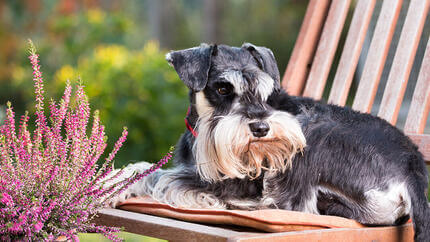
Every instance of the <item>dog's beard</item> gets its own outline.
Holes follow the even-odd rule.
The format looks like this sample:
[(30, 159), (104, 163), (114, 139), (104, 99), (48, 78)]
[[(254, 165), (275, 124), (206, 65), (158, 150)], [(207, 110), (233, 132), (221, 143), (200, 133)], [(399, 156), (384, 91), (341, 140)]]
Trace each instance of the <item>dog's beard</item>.
[(241, 178), (250, 177), (251, 179), (260, 176), (263, 170), (274, 172), (281, 171), (283, 172), (291, 166), (294, 157), (298, 151), (302, 151), (306, 144), (305, 138), (298, 122), (293, 116), (285, 112), (276, 111), (265, 120), (270, 125), (270, 130), (267, 136), (262, 138), (255, 138), (251, 133), (248, 126), (248, 122), (244, 122), (243, 117), (239, 115), (230, 115), (217, 118), (216, 125), (212, 128), (210, 118), (201, 118), (198, 123), (198, 130), (199, 134), (196, 139), (193, 149), (198, 168), (198, 172), (202, 179), (211, 182), (218, 181), (229, 178)]

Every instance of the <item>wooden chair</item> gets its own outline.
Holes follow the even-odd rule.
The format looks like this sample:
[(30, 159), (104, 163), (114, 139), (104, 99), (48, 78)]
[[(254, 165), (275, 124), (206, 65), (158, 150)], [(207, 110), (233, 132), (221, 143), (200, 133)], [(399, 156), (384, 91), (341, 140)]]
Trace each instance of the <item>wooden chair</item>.
[[(378, 227), (358, 229), (335, 229), (313, 230), (298, 232), (266, 233), (239, 228), (192, 223), (114, 209), (105, 209), (100, 214), (96, 223), (113, 226), (124, 226), (126, 231), (174, 241), (319, 241), (323, 240), (338, 241), (413, 241), (413, 229), (411, 224), (395, 227)], [(317, 99), (322, 97), (342, 31), (351, 4), (351, 0), (310, 0), (300, 32), (282, 82), (283, 87), (291, 94), (308, 96)], [(429, 0), (411, 0), (408, 9), (389, 74), (380, 106), (378, 115), (395, 125), (408, 81), (430, 5)], [(402, 5), (402, 0), (385, 0), (382, 5), (360, 79), (352, 105), (353, 109), (363, 112), (370, 112), (374, 102), (382, 72), (385, 65), (389, 49)], [(376, 0), (357, 0), (355, 8), (341, 56), (329, 95), (328, 102), (340, 105), (345, 105), (370, 22), (375, 8)], [(428, 41), (420, 69), (409, 111), (403, 131), (416, 143), (428, 162), (430, 161), (430, 135), (423, 134), (430, 107), (430, 41)]]

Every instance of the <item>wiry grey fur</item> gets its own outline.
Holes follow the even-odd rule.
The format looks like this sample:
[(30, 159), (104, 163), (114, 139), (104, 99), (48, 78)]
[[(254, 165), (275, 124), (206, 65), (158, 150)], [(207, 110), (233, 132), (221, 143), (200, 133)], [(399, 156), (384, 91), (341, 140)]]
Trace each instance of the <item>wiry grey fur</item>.
[[(289, 96), (280, 87), (279, 73), (273, 53), (267, 48), (245, 44), (239, 48), (222, 45), (207, 45), (169, 53), (166, 58), (190, 90), (190, 112), (186, 119), (198, 134), (195, 138), (188, 129), (181, 137), (176, 147), (175, 168), (161, 171), (139, 182), (111, 203), (115, 204), (130, 196), (148, 194), (157, 200), (174, 206), (200, 208), (243, 209), (278, 208), (320, 214), (335, 215), (354, 219), (363, 224), (378, 225), (403, 224), (410, 215), (414, 223), (416, 241), (430, 241), (430, 210), (427, 204), (426, 194), (428, 183), (428, 176), (424, 161), (416, 146), (400, 131), (381, 119), (346, 108), (322, 103), (306, 98)], [(130, 170), (142, 171), (149, 164), (141, 163), (130, 166)]]

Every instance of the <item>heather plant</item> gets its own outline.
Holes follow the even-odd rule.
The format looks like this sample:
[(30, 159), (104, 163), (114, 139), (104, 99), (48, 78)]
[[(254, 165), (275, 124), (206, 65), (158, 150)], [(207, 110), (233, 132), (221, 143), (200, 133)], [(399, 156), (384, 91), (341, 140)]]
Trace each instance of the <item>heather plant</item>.
[[(100, 110), (100, 118), (105, 126), (105, 132), (108, 137), (119, 137), (122, 132), (122, 127), (126, 126), (132, 131), (127, 137), (127, 143), (116, 156), (116, 164), (120, 167), (127, 164), (130, 160), (144, 159), (149, 160), (158, 160), (179, 138), (184, 129), (183, 119), (188, 107), (187, 100), (188, 90), (179, 78), (173, 68), (169, 66), (165, 60), (165, 50), (160, 49), (157, 43), (150, 41), (140, 48), (131, 50), (128, 46), (113, 44), (100, 44), (93, 47), (91, 53), (79, 55), (77, 65), (71, 64), (58, 65), (57, 72), (51, 71), (51, 76), (44, 68), (50, 64), (44, 61), (43, 65), (45, 78), (52, 76), (52, 81), (45, 89), (46, 95), (59, 99), (61, 94), (68, 79), (77, 79), (79, 75), (85, 82), (85, 91), (91, 102), (92, 106)], [(15, 113), (25, 114), (15, 103), (21, 95), (27, 100), (25, 105), (27, 110), (33, 112), (34, 106), (30, 97), (32, 90), (24, 87), (30, 76), (22, 74), (21, 79), (14, 81), (20, 89), (19, 90), (29, 94), (15, 95), (14, 102)], [(113, 149), (115, 139), (108, 139), (107, 150)], [(25, 66), (21, 64), (20, 72), (24, 72)], [(6, 88), (0, 84), (0, 101), (2, 88)], [(100, 159), (106, 158), (105, 153)], [(46, 50), (45, 53), (51, 53)], [(63, 60), (60, 55), (59, 59)]]
[(67, 83), (62, 99), (58, 103), (51, 100), (49, 106), (49, 117), (45, 116), (43, 80), (38, 58), (33, 45), (30, 41), (30, 59), (33, 69), (33, 76), (35, 92), (35, 127), (32, 133), (29, 129), (29, 117), (28, 112), (21, 117), (18, 128), (16, 129), (14, 113), (10, 102), (7, 105), (5, 122), (0, 126), (0, 241), (19, 240), (52, 240), (61, 236), (69, 240), (78, 241), (77, 233), (84, 232), (94, 232), (101, 233), (111, 240), (120, 240), (116, 233), (120, 229), (93, 224), (91, 220), (110, 198), (125, 190), (128, 186), (159, 168), (171, 158), (172, 151), (146, 171), (108, 186), (103, 184), (119, 177), (122, 171), (112, 175), (114, 158), (120, 148), (126, 139), (128, 129), (124, 128), (121, 136), (117, 141), (112, 151), (99, 168), (97, 162), (106, 148), (105, 128), (100, 122), (98, 110), (94, 112), (91, 130), (87, 135), (87, 130), (90, 117), (90, 107), (81, 82), (78, 86), (74, 97), (72, 99), (72, 86)]

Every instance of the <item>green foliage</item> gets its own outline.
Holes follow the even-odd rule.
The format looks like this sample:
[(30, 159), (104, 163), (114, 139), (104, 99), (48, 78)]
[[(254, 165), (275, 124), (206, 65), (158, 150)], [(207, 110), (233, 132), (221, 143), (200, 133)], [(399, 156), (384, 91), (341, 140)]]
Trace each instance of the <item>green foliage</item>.
[(66, 80), (77, 81), (79, 75), (85, 86), (85, 89), (90, 99), (92, 110), (99, 109), (101, 118), (105, 123), (108, 138), (108, 150), (112, 148), (114, 140), (121, 135), (121, 127), (125, 126), (129, 127), (129, 135), (125, 145), (116, 158), (116, 167), (127, 164), (131, 160), (158, 160), (176, 142), (184, 128), (183, 120), (187, 106), (187, 91), (172, 67), (168, 66), (164, 58), (165, 51), (160, 50), (155, 42), (147, 42), (146, 29), (136, 25), (136, 16), (128, 11), (106, 11), (100, 8), (93, 8), (68, 14), (52, 11), (58, 6), (49, 4), (38, 13), (37, 29), (22, 29), (29, 22), (28, 13), (19, 14), (13, 7), (10, 13), (2, 16), (4, 22), (0, 22), (0, 31), (8, 34), (0, 36), (0, 49), (3, 53), (0, 58), (5, 64), (0, 66), (0, 121), (4, 116), (4, 105), (8, 100), (13, 102), (17, 115), (22, 115), (26, 109), (34, 113), (31, 72), (29, 70), (25, 40), (30, 36), (39, 47), (40, 54), (46, 57), (41, 63), (41, 69), (44, 74), (47, 96), (56, 99), (63, 93)]
[[(130, 242), (163, 242), (167, 240), (165, 240), (149, 237), (131, 233), (125, 232), (121, 232), (117, 235), (125, 241)], [(94, 233), (79, 233), (79, 240), (82, 242), (91, 242), (95, 241), (104, 242), (109, 242), (110, 240), (106, 238), (102, 235)]]
[[(0, 106), (9, 100), (13, 102), (18, 114), (22, 114), (25, 109), (32, 111), (32, 90), (31, 72), (27, 71), (29, 67), (27, 56), (26, 42), (29, 37), (38, 45), (39, 54), (45, 57), (41, 64), (44, 75), (47, 80), (47, 88), (50, 93), (58, 96), (61, 92), (53, 93), (50, 82), (54, 73), (64, 65), (76, 66), (79, 58), (89, 56), (98, 44), (126, 43), (128, 39), (136, 39), (136, 33), (143, 37), (145, 32), (136, 26), (130, 16), (120, 11), (106, 12), (99, 8), (95, 8), (70, 14), (62, 14), (52, 9), (56, 7), (51, 4), (41, 10), (34, 25), (38, 27), (28, 29), (30, 13), (19, 14), (16, 10), (9, 13), (2, 16), (0, 23), (0, 59), (4, 64), (0, 66)], [(15, 9), (21, 4), (16, 3)], [(126, 45), (130, 47), (131, 43)]]
[(117, 167), (126, 164), (130, 160), (158, 160), (171, 146), (175, 144), (184, 129), (183, 119), (186, 113), (187, 105), (187, 89), (180, 80), (173, 68), (167, 65), (164, 56), (155, 42), (149, 42), (140, 50), (132, 51), (120, 45), (100, 45), (87, 57), (80, 58), (76, 66), (65, 65), (55, 73), (55, 93), (60, 93), (64, 86), (67, 79), (76, 79), (80, 78), (83, 82), (92, 107), (100, 110), (100, 117), (105, 123), (108, 138), (119, 137), (122, 131), (121, 127), (125, 126), (129, 127), (129, 135), (123, 151), (119, 153), (115, 163)]

